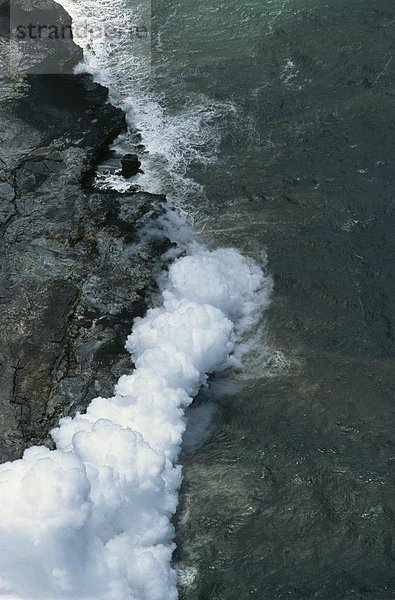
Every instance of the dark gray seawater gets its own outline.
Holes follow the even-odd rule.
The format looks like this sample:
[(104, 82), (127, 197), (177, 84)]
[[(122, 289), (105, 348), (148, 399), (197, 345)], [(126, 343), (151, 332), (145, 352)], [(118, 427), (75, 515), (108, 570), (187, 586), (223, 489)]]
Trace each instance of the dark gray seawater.
[(197, 212), (203, 238), (211, 244), (234, 245), (258, 259), (263, 248), (267, 248), (269, 269), (276, 284), (266, 322), (268, 348), (258, 347), (244, 370), (204, 396), (190, 419), (198, 422), (187, 435), (183, 457), (184, 471), (175, 560), (181, 574), (181, 597), (185, 600), (297, 599), (342, 600), (393, 600), (395, 596), (394, 527), (394, 300), (395, 86), (395, 6), (393, 1), (241, 0), (153, 0), (155, 93), (161, 94), (167, 109), (176, 112), (202, 93), (222, 103), (232, 102), (238, 112), (225, 111), (219, 124), (223, 139), (214, 165), (194, 164), (187, 173), (206, 187), (206, 198), (190, 199), (190, 209)]

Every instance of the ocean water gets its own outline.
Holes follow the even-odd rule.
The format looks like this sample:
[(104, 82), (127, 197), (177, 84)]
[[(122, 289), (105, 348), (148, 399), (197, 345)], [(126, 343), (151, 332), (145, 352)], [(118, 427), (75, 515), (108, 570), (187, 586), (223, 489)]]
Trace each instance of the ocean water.
[[(132, 132), (116, 141), (113, 154), (98, 175), (99, 184), (124, 187), (111, 172), (120, 152), (140, 150), (143, 172), (131, 183), (149, 191), (163, 192), (208, 247), (230, 246), (266, 265), (275, 282), (270, 309), (255, 327), (255, 346), (245, 358), (243, 368), (219, 373), (188, 410), (182, 457), (183, 473), (179, 509), (174, 521), (177, 547), (174, 554), (180, 598), (187, 600), (227, 600), (253, 598), (264, 600), (393, 600), (395, 596), (394, 565), (394, 326), (394, 140), (395, 8), (389, 0), (352, 3), (285, 0), (218, 1), (164, 0), (138, 4), (129, 0), (63, 0), (76, 22), (116, 28), (117, 35), (76, 38), (85, 46), (87, 67), (111, 90), (111, 100), (126, 110)], [(142, 44), (130, 39), (130, 29), (147, 22), (148, 36)]]
[[(276, 282), (265, 328), (270, 343), (258, 345), (243, 372), (233, 377), (231, 390), (202, 400), (215, 413), (202, 445), (185, 448), (182, 499), (177, 526), (176, 563), (181, 574), (181, 597), (187, 599), (350, 599), (389, 600), (395, 597), (394, 562), (394, 316), (394, 135), (395, 15), (393, 2), (254, 1), (250, 2), (170, 2), (153, 2), (154, 28), (153, 59), (156, 94), (162, 93), (169, 111), (182, 111), (191, 98), (208, 97), (218, 104), (231, 103), (232, 109), (215, 122), (220, 134), (215, 163), (191, 162), (187, 175), (203, 186), (205, 194), (188, 200), (201, 236), (213, 244), (230, 244), (255, 257), (266, 247), (269, 268)], [(191, 416), (192, 423), (199, 422), (199, 412)]]
[[(209, 243), (232, 245), (255, 257), (266, 247), (269, 270), (275, 279), (274, 292), (265, 328), (270, 344), (258, 346), (243, 372), (233, 377), (228, 390), (201, 401), (214, 415), (202, 445), (185, 448), (182, 499), (177, 526), (176, 564), (181, 575), (181, 597), (189, 600), (258, 599), (390, 600), (395, 597), (394, 562), (394, 328), (394, 141), (395, 10), (392, 2), (299, 1), (199, 2), (169, 0), (152, 3), (154, 89), (170, 113), (184, 111), (185, 105), (202, 97), (231, 108), (213, 124), (220, 138), (214, 163), (196, 160), (188, 165), (188, 176), (202, 185), (205, 193), (188, 199), (198, 231)], [(199, 409), (190, 419), (199, 424)]]
[[(288, 0), (217, 1), (151, 0), (151, 44), (139, 55), (135, 45), (112, 40), (112, 64), (108, 67), (108, 52), (87, 58), (97, 76), (111, 85), (114, 100), (126, 108), (148, 152), (143, 158), (144, 175), (136, 181), (146, 189), (166, 192), (173, 203), (182, 209), (200, 237), (210, 246), (230, 245), (260, 261), (265, 251), (274, 283), (271, 308), (257, 330), (258, 342), (241, 371), (217, 378), (190, 411), (182, 459), (184, 477), (176, 526), (176, 564), (181, 599), (228, 600), (255, 597), (260, 599), (391, 600), (395, 597), (394, 566), (393, 407), (394, 379), (394, 136), (395, 10), (390, 0), (360, 2)], [(129, 0), (91, 3), (89, 8), (98, 19), (136, 21), (136, 5)], [(130, 136), (117, 142), (118, 152), (131, 148), (137, 141)]]

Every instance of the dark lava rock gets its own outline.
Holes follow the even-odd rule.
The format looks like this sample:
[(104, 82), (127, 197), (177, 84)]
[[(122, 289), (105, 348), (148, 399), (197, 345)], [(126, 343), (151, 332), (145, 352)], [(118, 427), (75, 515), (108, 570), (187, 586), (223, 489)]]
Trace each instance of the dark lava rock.
[(17, 52), (13, 52), (12, 68), (17, 71), (21, 70), (26, 74), (39, 73), (43, 74), (58, 73), (72, 73), (73, 69), (83, 57), (82, 49), (73, 41), (72, 32), (72, 19), (62, 6), (52, 0), (10, 0), (0, 0), (0, 36), (8, 36)]
[(163, 197), (142, 193), (122, 195), (112, 191), (106, 193), (85, 189), (81, 183), (85, 173), (91, 170), (112, 141), (125, 127), (124, 113), (107, 103), (107, 90), (94, 82), (89, 75), (58, 75), (29, 75), (22, 88), (9, 86), (6, 97), (0, 104), (0, 461), (18, 458), (27, 446), (48, 441), (48, 430), (57, 424), (59, 417), (83, 410), (94, 396), (112, 394), (113, 386), (120, 374), (129, 372), (134, 367), (124, 348), (125, 338), (130, 331), (133, 317), (144, 314), (146, 289), (153, 285), (152, 270), (162, 242), (137, 241), (136, 231), (163, 210)]
[(125, 154), (121, 161), (122, 167), (121, 173), (123, 177), (128, 178), (132, 177), (138, 173), (140, 169), (141, 163), (137, 156), (133, 154)]

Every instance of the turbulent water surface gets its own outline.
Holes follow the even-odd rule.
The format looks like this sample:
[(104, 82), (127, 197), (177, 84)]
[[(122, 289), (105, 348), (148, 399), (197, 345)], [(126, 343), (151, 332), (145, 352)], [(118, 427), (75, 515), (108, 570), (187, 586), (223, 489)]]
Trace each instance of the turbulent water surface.
[[(394, 568), (393, 408), (394, 378), (394, 203), (394, 138), (395, 10), (390, 0), (360, 2), (288, 0), (214, 1), (162, 0), (139, 5), (129, 0), (66, 0), (62, 2), (78, 24), (87, 19), (97, 27), (111, 25), (118, 34), (76, 40), (86, 47), (88, 67), (111, 89), (112, 101), (126, 109), (130, 123), (139, 127), (141, 139), (130, 133), (117, 141), (114, 149), (124, 152), (144, 143), (143, 171), (133, 182), (150, 191), (166, 192), (174, 205), (185, 211), (203, 241), (212, 246), (232, 246), (261, 262), (265, 249), (275, 285), (267, 320), (256, 328), (258, 341), (242, 370), (217, 377), (189, 411), (182, 458), (184, 478), (176, 523), (177, 545), (174, 562), (179, 574), (180, 597), (190, 600), (259, 599), (391, 600), (395, 597)], [(130, 28), (147, 22), (148, 40), (130, 40)], [(99, 178), (119, 187), (116, 177), (101, 174)]]
[[(211, 242), (231, 244), (257, 257), (264, 245), (276, 284), (267, 326), (271, 351), (259, 352), (236, 381), (232, 394), (212, 399), (218, 410), (209, 436), (196, 453), (186, 452), (182, 504), (178, 525), (178, 564), (183, 575), (183, 599), (296, 598), (389, 600), (395, 598), (394, 567), (393, 409), (394, 365), (394, 136), (395, 13), (392, 1), (330, 2), (295, 0), (203, 2), (167, 0), (152, 3), (154, 88), (169, 111), (184, 114), (189, 104), (210, 101), (228, 109), (211, 126), (221, 134), (215, 162), (196, 161), (189, 165), (188, 175), (205, 186), (206, 197), (189, 200), (201, 233)], [(204, 136), (201, 151), (207, 150)]]

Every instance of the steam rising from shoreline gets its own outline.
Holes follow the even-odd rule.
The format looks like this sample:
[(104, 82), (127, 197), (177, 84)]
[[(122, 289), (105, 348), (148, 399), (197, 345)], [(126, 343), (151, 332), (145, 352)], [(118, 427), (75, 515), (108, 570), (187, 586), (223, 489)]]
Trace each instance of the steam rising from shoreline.
[(177, 462), (185, 425), (184, 411), (207, 378), (207, 373), (221, 369), (234, 362), (234, 353), (241, 336), (251, 330), (269, 299), (271, 281), (254, 262), (245, 258), (236, 249), (222, 249), (211, 252), (195, 243), (190, 248), (191, 254), (176, 259), (161, 279), (162, 305), (149, 310), (145, 317), (137, 319), (126, 344), (136, 366), (134, 374), (120, 377), (113, 398), (95, 398), (85, 413), (63, 419), (52, 434), (57, 449), (52, 451), (42, 446), (28, 449), (22, 459), (0, 465), (0, 596), (12, 600), (173, 600), (177, 598), (176, 575), (170, 563), (174, 548), (172, 518), (177, 508), (177, 494), (181, 481), (181, 469)]

